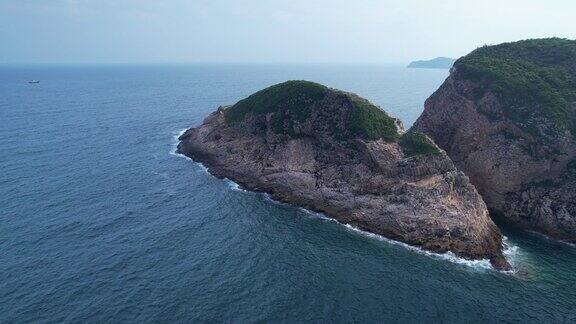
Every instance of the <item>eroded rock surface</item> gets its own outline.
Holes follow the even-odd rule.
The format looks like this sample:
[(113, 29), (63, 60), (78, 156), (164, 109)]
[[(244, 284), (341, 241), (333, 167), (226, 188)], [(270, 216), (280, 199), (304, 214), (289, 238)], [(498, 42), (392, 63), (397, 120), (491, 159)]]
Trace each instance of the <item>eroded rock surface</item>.
[(576, 132), (576, 41), (557, 39), (541, 39), (524, 41), (480, 48), (456, 62), (447, 80), (426, 102), (424, 112), (414, 125), (414, 129), (429, 135), (442, 148), (447, 152), (458, 168), (468, 175), (495, 216), (511, 224), (571, 242), (576, 242), (576, 144), (574, 136)]
[(249, 189), (270, 193), (275, 199), (325, 213), (343, 223), (353, 225), (364, 230), (440, 253), (450, 251), (469, 259), (490, 259), (498, 269), (507, 269), (508, 265), (502, 254), (502, 238), (499, 230), (489, 217), (485, 204), (466, 176), (455, 168), (450, 159), (426, 136), (413, 132), (404, 133), (400, 122), (365, 100), (353, 95), (305, 81), (290, 81), (263, 90), (230, 107), (222, 107), (207, 117), (200, 126), (189, 129), (180, 138), (179, 151), (195, 160), (203, 163), (216, 176), (229, 178)]

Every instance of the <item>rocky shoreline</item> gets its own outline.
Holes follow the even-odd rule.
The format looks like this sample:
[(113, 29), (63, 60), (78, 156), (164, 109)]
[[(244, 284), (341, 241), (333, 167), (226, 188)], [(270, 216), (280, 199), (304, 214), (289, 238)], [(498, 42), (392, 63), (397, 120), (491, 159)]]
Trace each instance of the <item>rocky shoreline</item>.
[(307, 81), (290, 81), (264, 89), (229, 107), (222, 107), (207, 117), (201, 125), (187, 130), (179, 139), (178, 151), (207, 166), (212, 175), (228, 178), (251, 190), (268, 192), (274, 199), (324, 213), (344, 224), (441, 254), (450, 251), (466, 259), (489, 259), (495, 268), (505, 270), (511, 268), (502, 253), (502, 235), (490, 216), (517, 227), (571, 243), (576, 241), (576, 41), (552, 38), (481, 47), (456, 61), (446, 82), (426, 101), (424, 112), (407, 133), (400, 122), (360, 97)]
[(484, 199), (494, 218), (519, 228), (540, 233), (559, 240), (576, 244), (576, 41), (560, 39), (544, 39), (515, 42), (480, 48), (457, 61), (443, 85), (426, 101), (424, 111), (412, 128), (430, 136), (440, 147), (444, 149), (459, 169), (467, 174)]
[[(292, 81), (267, 89), (248, 98), (262, 107), (273, 93), (286, 93), (290, 94), (271, 105), (273, 109), (257, 113), (251, 108), (248, 113), (235, 120), (243, 106), (242, 101), (231, 107), (221, 107), (205, 119), (202, 125), (190, 129), (180, 136), (179, 152), (205, 165), (213, 176), (228, 178), (251, 190), (269, 193), (274, 199), (323, 213), (345, 224), (434, 252), (443, 253), (450, 251), (461, 257), (469, 259), (489, 259), (496, 269), (506, 270), (510, 267), (502, 253), (502, 237), (500, 231), (488, 216), (488, 211), (480, 196), (464, 174), (456, 169), (447, 155), (425, 136), (410, 132), (404, 133), (401, 123), (357, 96), (303, 81)], [(380, 120), (375, 134), (373, 125), (364, 123), (358, 111), (370, 115), (372, 120)], [(297, 111), (289, 107), (294, 100), (306, 107), (306, 111)]]

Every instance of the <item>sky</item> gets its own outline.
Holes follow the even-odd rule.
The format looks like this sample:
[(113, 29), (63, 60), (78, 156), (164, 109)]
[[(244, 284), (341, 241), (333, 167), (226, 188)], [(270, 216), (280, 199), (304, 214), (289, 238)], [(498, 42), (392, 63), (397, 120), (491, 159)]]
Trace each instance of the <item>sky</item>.
[(482, 1), (446, 0), (294, 0), (287, 1), (252, 0), (0, 0), (0, 63), (187, 63), (204, 62), (263, 63), (406, 63), (412, 60), (433, 58), (438, 56), (459, 57), (484, 44), (492, 44), (529, 38), (558, 37), (576, 39), (576, 0), (486, 0)]

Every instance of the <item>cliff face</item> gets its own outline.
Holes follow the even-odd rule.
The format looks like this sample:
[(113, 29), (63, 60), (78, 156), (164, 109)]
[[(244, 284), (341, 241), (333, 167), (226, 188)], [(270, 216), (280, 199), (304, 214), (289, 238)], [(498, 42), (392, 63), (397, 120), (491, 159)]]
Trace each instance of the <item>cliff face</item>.
[(452, 159), (458, 168), (468, 175), (495, 216), (520, 227), (540, 232), (559, 239), (576, 242), (576, 141), (576, 41), (557, 39), (524, 41), (480, 48), (457, 61), (443, 85), (426, 101), (424, 112), (412, 128), (429, 135)]
[(231, 107), (220, 108), (205, 119), (202, 125), (188, 130), (180, 138), (179, 151), (197, 161), (204, 163), (215, 176), (229, 178), (249, 189), (268, 192), (276, 199), (325, 213), (343, 223), (436, 252), (452, 251), (461, 256), (472, 259), (489, 258), (497, 268), (506, 269), (508, 265), (501, 252), (502, 247), (501, 234), (489, 217), (484, 202), (464, 174), (456, 169), (450, 159), (427, 136), (411, 132), (403, 134), (401, 123), (365, 100), (353, 95), (303, 81), (291, 81), (262, 90)]

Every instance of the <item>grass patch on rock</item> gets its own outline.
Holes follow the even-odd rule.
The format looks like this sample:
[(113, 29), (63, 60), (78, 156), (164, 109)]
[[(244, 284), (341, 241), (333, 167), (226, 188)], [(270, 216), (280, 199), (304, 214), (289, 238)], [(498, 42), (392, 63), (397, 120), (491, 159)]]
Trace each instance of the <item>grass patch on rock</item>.
[(381, 138), (388, 141), (392, 141), (397, 140), (398, 136), (397, 126), (394, 119), (381, 109), (371, 103), (367, 100), (355, 95), (348, 94), (355, 107), (350, 122), (350, 128), (353, 134), (361, 138), (369, 140), (373, 140)]
[(408, 131), (400, 137), (399, 143), (403, 150), (405, 155), (409, 157), (413, 156), (430, 155), (436, 155), (440, 154), (439, 148), (434, 144), (432, 140), (425, 135), (419, 132), (413, 131)]

